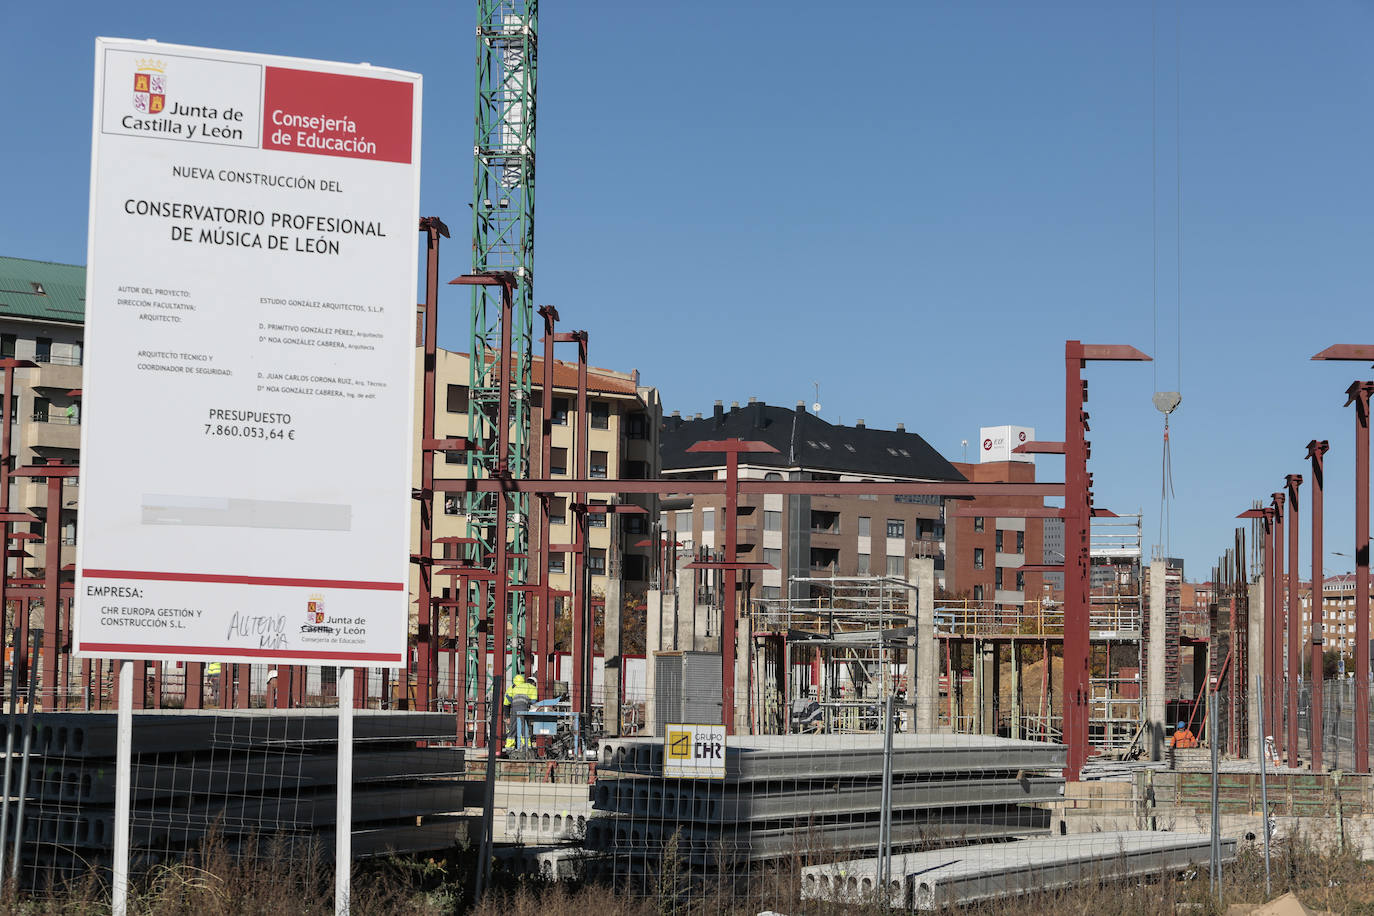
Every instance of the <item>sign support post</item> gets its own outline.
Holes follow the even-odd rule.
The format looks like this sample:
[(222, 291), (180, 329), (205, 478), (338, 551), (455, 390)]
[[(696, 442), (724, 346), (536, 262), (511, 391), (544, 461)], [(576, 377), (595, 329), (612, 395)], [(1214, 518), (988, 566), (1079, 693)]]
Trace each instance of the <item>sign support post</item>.
[(130, 839), (131, 777), (133, 679), (134, 661), (127, 659), (118, 661), (120, 667), (117, 706), (116, 782), (114, 832), (114, 855), (112, 881), (112, 916), (126, 916), (128, 891)]
[(353, 667), (342, 667), (337, 678), (337, 693), (339, 698), (338, 719), (336, 830), (336, 867), (335, 916), (346, 916), (350, 912), (351, 876), (352, 781), (353, 777), (353, 693), (354, 671)]

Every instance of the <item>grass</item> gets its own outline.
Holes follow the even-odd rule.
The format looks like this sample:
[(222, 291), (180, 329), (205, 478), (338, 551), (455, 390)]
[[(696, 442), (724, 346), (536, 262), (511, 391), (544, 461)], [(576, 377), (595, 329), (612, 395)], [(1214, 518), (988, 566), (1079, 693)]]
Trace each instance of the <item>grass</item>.
[[(769, 910), (789, 916), (875, 916), (888, 911), (879, 906), (850, 906), (799, 899), (795, 867), (748, 880), (693, 884), (672, 868), (649, 883), (647, 892), (633, 893), (591, 884), (549, 882), (528, 876), (496, 874), (493, 890), (475, 905), (468, 899), (473, 861), (470, 854), (457, 849), (444, 859), (391, 858), (355, 866), (353, 912), (359, 916), (451, 916), (456, 913), (477, 916), (689, 916), (716, 914), (753, 916)], [(257, 858), (236, 858), (212, 842), (197, 861), (152, 868), (131, 890), (130, 916), (218, 916), (277, 916), (284, 913), (327, 916), (333, 912), (333, 867), (318, 856), (270, 849)], [(1225, 897), (1220, 905), (1210, 893), (1206, 870), (997, 900), (959, 910), (967, 916), (1028, 916), (1048, 913), (1090, 916), (1220, 916), (1231, 903), (1258, 903), (1265, 900), (1263, 850), (1249, 845), (1224, 872)], [(1322, 849), (1299, 837), (1277, 843), (1271, 857), (1272, 898), (1291, 889), (1307, 907), (1351, 916), (1374, 913), (1374, 865), (1345, 850)], [(0, 900), (2, 916), (81, 916), (109, 912), (108, 889), (91, 875), (42, 895)]]

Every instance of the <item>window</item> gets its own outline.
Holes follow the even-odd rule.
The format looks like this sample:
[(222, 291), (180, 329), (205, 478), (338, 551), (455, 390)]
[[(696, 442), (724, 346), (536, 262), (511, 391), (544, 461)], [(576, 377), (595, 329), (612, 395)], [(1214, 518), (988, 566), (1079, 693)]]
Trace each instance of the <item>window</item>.
[(998, 553), (1003, 552), (1004, 546), (1004, 538), (1002, 530), (998, 529), (995, 533), (995, 549)]
[(47, 398), (35, 397), (34, 402), (34, 411), (32, 419), (37, 422), (47, 422), (49, 418), (49, 412), (50, 402)]
[(564, 447), (551, 447), (550, 467), (549, 470), (551, 476), (568, 475), (567, 467), (568, 449)]
[(589, 477), (592, 479), (605, 479), (607, 476), (607, 464), (608, 456), (606, 451), (598, 451), (594, 450), (590, 452), (590, 466)]
[(468, 390), (466, 386), (449, 384), (446, 389), (446, 408), (448, 412), (466, 414), (468, 410)]
[(975, 585), (972, 590), (973, 594), (973, 600), (978, 601), (984, 600), (984, 587), (981, 585)]
[[(448, 464), (463, 464), (466, 459), (465, 453), (460, 451), (452, 450), (443, 452), (444, 462)], [(454, 435), (449, 438), (463, 438), (460, 436)]]
[(456, 515), (460, 514), (460, 502), (458, 496), (447, 496), (444, 500), (443, 510), (445, 515)]
[(622, 524), (622, 531), (627, 534), (644, 534), (648, 532), (648, 518), (647, 514), (639, 513), (629, 513), (621, 516)]
[(13, 334), (4, 334), (0, 336), (0, 358), (11, 359), (15, 358), (17, 337)]
[(643, 440), (649, 437), (649, 427), (648, 416), (640, 411), (628, 415), (625, 419), (625, 434), (628, 439)]
[(781, 568), (781, 550), (778, 548), (764, 548), (763, 553), (763, 562), (771, 565), (776, 568)]
[[(597, 513), (587, 512), (587, 524), (589, 528), (603, 528), (607, 527), (607, 515), (603, 513)], [(606, 500), (590, 500), (588, 505), (604, 507), (606, 504)]]
[(596, 401), (592, 401), (589, 405), (589, 415), (591, 428), (604, 430), (609, 428), (609, 422), (610, 408), (608, 402)]
[(977, 570), (985, 569), (984, 548), (975, 548), (973, 552), (973, 568)]
[(905, 576), (905, 561), (903, 556), (887, 556), (887, 575), (900, 577)]
[(38, 337), (35, 343), (35, 361), (41, 363), (46, 363), (51, 361), (52, 341), (50, 338)]
[(994, 587), (999, 590), (1003, 588), (1003, 568), (999, 566), (995, 568), (994, 583)]
[(1018, 570), (1016, 573), (1016, 591), (1025, 591), (1025, 585), (1024, 572)]
[(70, 546), (76, 544), (76, 530), (77, 526), (74, 518), (63, 523), (62, 528), (62, 544)]
[(624, 467), (622, 475), (622, 479), (647, 479), (649, 476), (649, 466), (647, 462), (639, 460), (629, 460), (624, 463)]
[(602, 549), (589, 549), (587, 556), (587, 570), (591, 575), (602, 576), (606, 575), (606, 550)]
[(867, 537), (871, 536), (871, 518), (862, 516), (858, 518), (858, 537)]
[(566, 517), (567, 497), (551, 497), (549, 500), (549, 520), (551, 525), (561, 525), (566, 524)]
[(701, 522), (703, 532), (707, 532), (714, 531), (715, 527), (715, 512), (714, 508), (704, 508), (701, 513)]
[(1016, 553), (1020, 554), (1024, 554), (1025, 550), (1025, 532), (1019, 529), (1016, 533)]
[(765, 531), (781, 531), (781, 511), (774, 511), (764, 510), (764, 527)]
[(782, 480), (783, 478), (782, 474), (778, 472), (767, 472), (763, 478), (767, 481), (775, 481)]
[(553, 410), (551, 416), (551, 422), (555, 425), (567, 425), (570, 406), (569, 398), (565, 397), (555, 397), (553, 400)]
[(905, 535), (905, 528), (904, 521), (900, 519), (887, 519), (887, 537), (892, 538), (903, 538)]
[(691, 510), (681, 510), (676, 512), (675, 529), (680, 536), (690, 536), (693, 528), (692, 523), (692, 514)]
[(866, 553), (861, 553), (856, 556), (858, 561), (857, 568), (857, 575), (871, 575), (870, 555)]
[(566, 569), (566, 554), (561, 552), (556, 553), (551, 553), (549, 557), (549, 572), (555, 574), (563, 574)]
[(985, 521), (984, 517), (974, 517), (973, 522), (973, 528), (974, 532), (985, 532)]
[(763, 586), (760, 590), (760, 598), (768, 600), (774, 600), (779, 599), (781, 590), (779, 586)]

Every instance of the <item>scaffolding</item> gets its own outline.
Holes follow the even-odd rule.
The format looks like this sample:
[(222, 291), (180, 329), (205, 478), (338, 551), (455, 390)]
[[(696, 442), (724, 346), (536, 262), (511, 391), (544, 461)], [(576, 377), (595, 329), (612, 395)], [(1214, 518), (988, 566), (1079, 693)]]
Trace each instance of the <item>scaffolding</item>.
[(756, 732), (776, 734), (796, 730), (836, 733), (881, 732), (888, 697), (896, 697), (901, 711), (894, 727), (908, 729), (909, 708), (904, 701), (910, 689), (909, 670), (916, 646), (915, 584), (894, 576), (824, 578), (790, 577), (787, 598), (754, 600), (751, 618), (751, 718)]

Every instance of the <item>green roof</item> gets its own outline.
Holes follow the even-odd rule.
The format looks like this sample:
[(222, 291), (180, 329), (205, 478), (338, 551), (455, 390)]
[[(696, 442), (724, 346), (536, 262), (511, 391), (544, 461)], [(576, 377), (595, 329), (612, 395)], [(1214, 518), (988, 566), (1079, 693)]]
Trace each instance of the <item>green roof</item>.
[(82, 266), (61, 264), (0, 256), (0, 317), (7, 316), (79, 324), (84, 322), (86, 285), (86, 269)]

